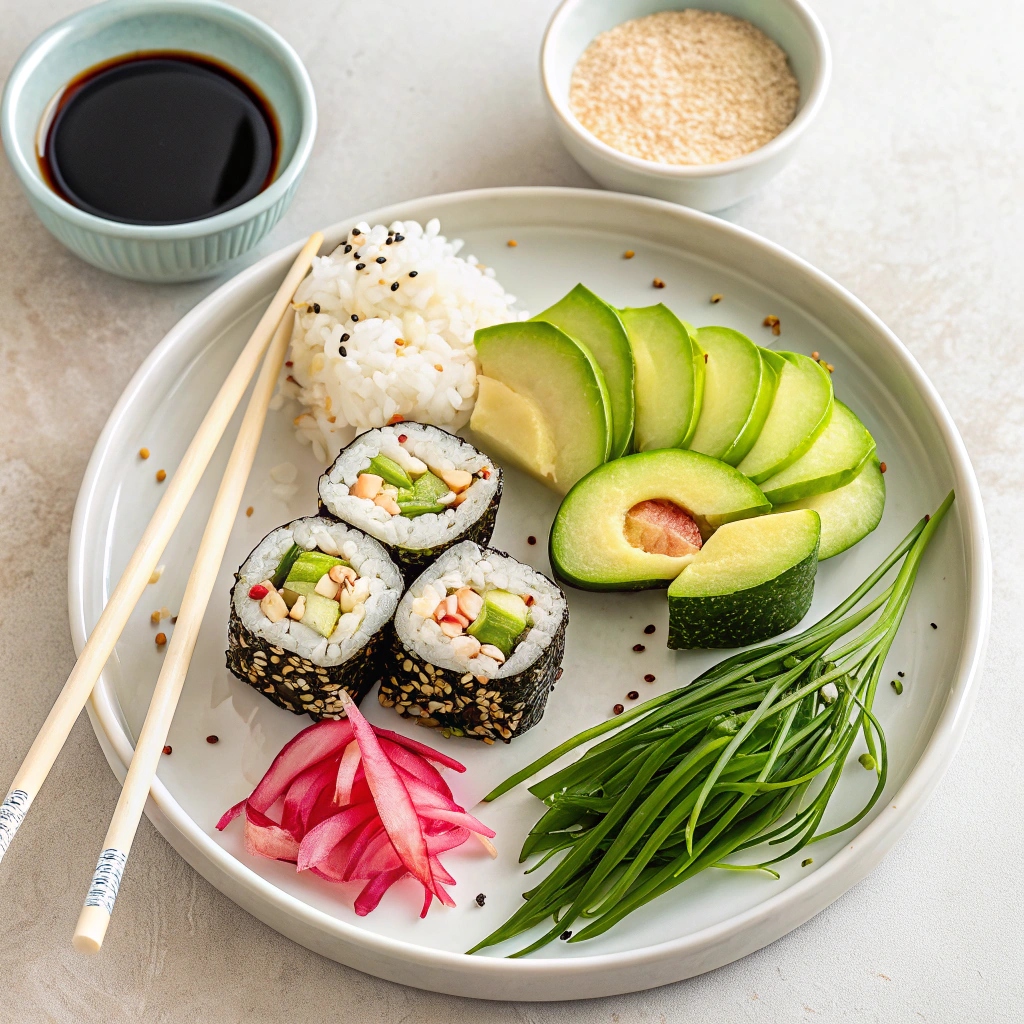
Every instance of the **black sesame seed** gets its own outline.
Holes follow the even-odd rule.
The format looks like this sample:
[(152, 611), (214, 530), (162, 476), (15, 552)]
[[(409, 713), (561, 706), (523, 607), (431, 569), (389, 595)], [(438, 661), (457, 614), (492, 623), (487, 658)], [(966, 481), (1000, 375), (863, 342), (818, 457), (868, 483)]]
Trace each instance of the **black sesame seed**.
[(365, 263), (358, 263), (355, 268), (357, 271), (365, 269)]
[(340, 339), (342, 343), (348, 340), (349, 340), (350, 336), (348, 333), (343, 333)]
[(480, 893), (475, 897), (475, 901), (478, 906), (482, 907), (485, 905), (486, 897), (485, 893)]
[(340, 346), (339, 351), (340, 356), (342, 357), (346, 357), (347, 355), (347, 351), (345, 347), (344, 346)]
[(632, 690), (627, 693), (627, 699), (634, 700), (638, 699), (639, 695), (638, 691)]
[(644, 652), (646, 648), (643, 644), (637, 644), (632, 647), (633, 651), (639, 653)]
[(317, 303), (313, 303), (313, 312), (318, 315), (321, 311), (321, 306)]
[(382, 256), (378, 256), (375, 261), (379, 264), (384, 264), (386, 261), (386, 257)]
[(418, 275), (418, 271), (415, 270), (408, 273), (410, 278), (414, 278)]
[(351, 317), (352, 322), (358, 322), (359, 318), (360, 317), (356, 314), (352, 314)]
[(394, 239), (396, 242), (400, 242), (404, 240), (405, 236), (401, 234), (396, 234)]
[(354, 227), (356, 228), (353, 228), (351, 233), (354, 235), (362, 235), (363, 232), (358, 227)]
[(935, 622), (931, 622), (930, 624), (933, 629), (937, 630), (937, 625)]
[(905, 673), (902, 671), (898, 671), (897, 675), (901, 678), (905, 678)]
[(353, 258), (357, 260), (360, 259), (360, 253), (356, 252), (355, 254), (354, 252)]
[(655, 674), (649, 673), (644, 676), (645, 681), (649, 683), (653, 683), (656, 679)]
[(391, 284), (391, 291), (397, 291), (399, 287), (399, 283), (396, 281)]
[(655, 633), (656, 629), (655, 624), (648, 624), (644, 629), (644, 633), (648, 635)]
[(533, 545), (537, 544), (537, 538), (532, 535), (527, 538), (528, 544)]
[(567, 930), (562, 932), (560, 936), (560, 940), (566, 940), (570, 939), (573, 934), (571, 930)]
[(621, 704), (616, 704), (613, 708), (613, 714), (618, 715), (622, 714), (624, 710), (624, 706)]
[(386, 245), (389, 245), (393, 244), (394, 239), (392, 237), (388, 237), (385, 242)]
[(351, 252), (353, 248), (351, 244), (346, 244), (343, 250), (345, 254), (347, 254)]

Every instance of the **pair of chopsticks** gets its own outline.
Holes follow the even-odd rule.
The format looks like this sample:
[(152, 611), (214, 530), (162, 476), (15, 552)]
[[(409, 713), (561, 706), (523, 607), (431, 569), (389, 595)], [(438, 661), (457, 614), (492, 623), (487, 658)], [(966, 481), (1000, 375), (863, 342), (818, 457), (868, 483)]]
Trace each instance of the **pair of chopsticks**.
[(95, 954), (101, 948), (122, 876), (182, 688), (201, 625), (259, 443), (271, 397), (287, 351), (292, 318), (291, 301), (324, 239), (318, 231), (308, 239), (221, 387), (183, 457), (128, 564), (14, 780), (0, 810), (0, 855), (2, 859), (57, 757), (184, 512), (258, 366), (263, 361), (205, 529), (151, 702), (74, 935), (75, 948)]

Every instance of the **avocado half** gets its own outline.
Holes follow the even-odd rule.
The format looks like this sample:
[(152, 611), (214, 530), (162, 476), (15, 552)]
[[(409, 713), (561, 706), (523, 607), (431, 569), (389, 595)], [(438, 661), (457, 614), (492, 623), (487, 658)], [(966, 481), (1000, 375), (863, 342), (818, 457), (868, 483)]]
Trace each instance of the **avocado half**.
[(716, 532), (669, 588), (669, 649), (719, 648), (745, 646), (773, 637), (796, 625), (806, 613), (812, 602), (821, 528), (817, 511), (801, 509), (728, 524)]
[(770, 512), (770, 505), (759, 488), (735, 468), (702, 454), (677, 448), (635, 454), (599, 466), (577, 482), (565, 497), (554, 520), (549, 540), (549, 556), (555, 574), (569, 585), (582, 589), (603, 591), (632, 590), (666, 587), (694, 558), (696, 553), (672, 554), (652, 553), (630, 543), (625, 530), (627, 512), (641, 502), (658, 500), (671, 503), (685, 511), (697, 525), (704, 541), (725, 524)]

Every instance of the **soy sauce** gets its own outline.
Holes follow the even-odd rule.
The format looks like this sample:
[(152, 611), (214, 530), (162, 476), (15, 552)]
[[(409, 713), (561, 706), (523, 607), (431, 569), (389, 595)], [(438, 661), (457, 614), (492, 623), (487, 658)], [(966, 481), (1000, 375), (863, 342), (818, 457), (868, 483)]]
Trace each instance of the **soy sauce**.
[(275, 177), (280, 145), (277, 121), (267, 101), (235, 71), (197, 54), (174, 51), (152, 51), (130, 54), (91, 68), (69, 83), (57, 101), (52, 119), (44, 132), (39, 160), (48, 182), (57, 193), (78, 208), (110, 220), (147, 225), (174, 224), (206, 218), (238, 206), (260, 193)]

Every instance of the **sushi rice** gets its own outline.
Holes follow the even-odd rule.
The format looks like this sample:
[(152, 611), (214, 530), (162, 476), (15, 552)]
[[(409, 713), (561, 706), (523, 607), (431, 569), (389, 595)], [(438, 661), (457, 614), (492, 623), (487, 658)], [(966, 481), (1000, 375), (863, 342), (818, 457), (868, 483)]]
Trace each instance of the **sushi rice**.
[[(507, 743), (541, 721), (549, 694), (561, 673), (568, 614), (565, 598), (559, 588), (541, 573), (503, 553), (465, 540), (449, 549), (415, 580), (399, 604), (394, 623), (394, 649), (380, 685), (379, 702), (424, 726), (439, 729), (444, 736), (461, 736), (491, 743), (499, 740)], [(440, 622), (424, 613), (440, 599), (468, 587), (481, 605), (494, 590), (519, 596), (528, 607), (527, 626), (506, 654), (489, 643), (474, 642), (473, 623), (464, 634), (446, 635), (447, 617)]]
[[(401, 574), (379, 542), (350, 527), (327, 518), (307, 517), (278, 528), (261, 541), (239, 569), (232, 592), (226, 665), (238, 678), (256, 688), (275, 703), (295, 713), (308, 713), (314, 718), (342, 716), (340, 690), (345, 689), (358, 702), (380, 678), (391, 643), (391, 621), (403, 590)], [(351, 592), (357, 602), (352, 610), (342, 612), (330, 637), (282, 613), (272, 619), (264, 610), (264, 596), (281, 601), (271, 581), (293, 544), (304, 552), (318, 551), (344, 561), (357, 575)]]
[[(434, 427), (410, 422), (365, 432), (344, 449), (333, 464), (320, 479), (319, 491), (322, 510), (354, 525), (390, 548), (429, 550), (431, 555), (460, 539), (475, 524), (496, 510), (501, 491), (501, 471), (488, 457), (460, 438)], [(371, 500), (350, 494), (361, 472), (367, 469), (372, 458), (379, 455), (391, 459), (405, 471), (412, 471), (416, 461), (434, 471), (463, 470), (476, 477), (466, 492), (466, 497), (457, 507), (453, 505), (440, 513), (428, 513), (411, 518), (390, 514)], [(486, 536), (474, 535), (473, 539), (485, 544), (489, 541), (495, 518), (491, 514)], [(393, 556), (401, 563), (400, 552), (392, 551)]]
[(441, 236), (439, 222), (434, 218), (423, 227), (414, 221), (372, 226), (362, 221), (330, 255), (314, 259), (312, 269), (296, 291), (289, 380), (282, 386), (282, 395), (298, 399), (307, 409), (294, 420), (299, 438), (313, 445), (315, 454), (326, 463), (361, 430), (383, 426), (397, 417), (458, 429), (468, 421), (475, 400), (477, 367), (473, 337), (476, 329), (526, 317), (513, 311), (515, 298), (504, 291), (491, 268), (482, 268), (474, 256), (459, 257), (463, 242)]

